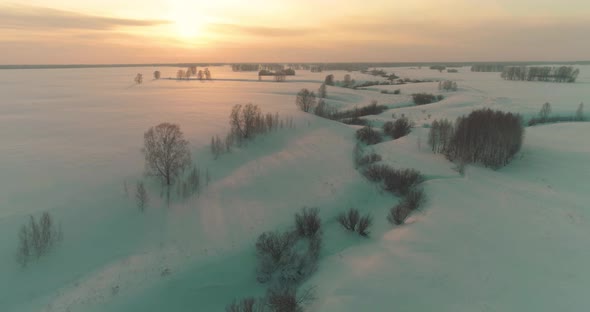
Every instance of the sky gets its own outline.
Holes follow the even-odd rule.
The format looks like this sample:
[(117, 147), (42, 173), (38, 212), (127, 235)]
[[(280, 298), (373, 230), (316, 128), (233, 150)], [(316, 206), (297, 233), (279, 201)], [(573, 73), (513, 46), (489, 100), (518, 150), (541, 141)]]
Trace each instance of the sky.
[(530, 61), (590, 60), (590, 1), (586, 0), (405, 0), (243, 0), (125, 0), (28, 0), (24, 2), (0, 0), (0, 64), (86, 64), (210, 62), (349, 62)]

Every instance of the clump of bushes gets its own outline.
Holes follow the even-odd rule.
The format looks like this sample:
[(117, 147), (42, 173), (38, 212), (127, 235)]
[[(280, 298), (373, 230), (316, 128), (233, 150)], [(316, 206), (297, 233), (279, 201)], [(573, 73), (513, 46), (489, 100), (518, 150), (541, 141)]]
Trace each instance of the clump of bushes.
[(334, 116), (334, 119), (338, 119), (351, 118), (360, 117), (370, 115), (377, 115), (388, 109), (388, 107), (384, 105), (378, 105), (378, 101), (372, 101), (369, 105), (359, 108), (355, 107), (354, 109), (337, 112)]
[(382, 183), (384, 189), (396, 195), (407, 195), (412, 188), (424, 181), (423, 175), (418, 171), (414, 169), (395, 169), (383, 164), (374, 164), (366, 167), (362, 173), (369, 181)]
[(319, 218), (317, 209), (311, 208), (304, 208), (301, 213), (295, 215), (295, 221), (296, 230), (283, 232), (265, 232), (259, 236), (256, 245), (257, 256), (258, 260), (257, 277), (258, 281), (262, 283), (272, 282), (279, 285), (296, 286), (316, 270), (322, 242), (321, 233), (321, 222)]
[(359, 117), (354, 117), (350, 118), (342, 119), (339, 121), (345, 124), (352, 125), (366, 126), (368, 123), (366, 120), (362, 119)]
[(321, 221), (318, 215), (319, 213), (318, 208), (310, 208), (304, 207), (301, 212), (295, 214), (295, 220), (296, 230), (297, 234), (301, 237), (312, 237), (320, 233), (321, 227)]
[(406, 117), (402, 117), (393, 122), (390, 121), (385, 123), (383, 126), (383, 132), (388, 135), (395, 139), (405, 136), (410, 133), (411, 129), (411, 125), (409, 121)]
[(400, 94), (401, 92), (401, 90), (399, 89), (397, 89), (393, 91), (393, 94)]
[(416, 94), (412, 94), (412, 96), (413, 100), (416, 105), (423, 105), (433, 103), (439, 101), (440, 101), (445, 98), (441, 95), (437, 95), (425, 93), (414, 93)]
[(408, 193), (399, 203), (391, 208), (387, 216), (387, 220), (392, 224), (398, 225), (403, 224), (406, 219), (411, 212), (419, 208), (425, 200), (425, 194), (421, 188), (412, 188)]
[(356, 131), (356, 138), (360, 141), (368, 145), (373, 145), (381, 142), (382, 140), (381, 134), (373, 129), (371, 126), (366, 126)]
[(438, 89), (440, 90), (449, 91), (457, 91), (458, 87), (456, 82), (448, 80), (444, 80), (446, 81), (439, 81)]
[(353, 157), (355, 168), (355, 169), (361, 167), (378, 162), (382, 160), (381, 156), (372, 151), (365, 155), (362, 145), (358, 142), (353, 149)]
[(369, 234), (369, 228), (372, 224), (372, 218), (370, 214), (367, 214), (361, 217), (359, 211), (351, 207), (349, 210), (338, 215), (337, 220), (344, 228), (350, 231), (355, 232), (362, 236), (367, 237)]
[(524, 130), (520, 115), (487, 109), (475, 110), (467, 116), (459, 117), (454, 126), (450, 126), (448, 122), (433, 122), (429, 135), (429, 142), (434, 152), (441, 152), (450, 160), (462, 163), (480, 163), (487, 167), (499, 168), (507, 164), (520, 149), (524, 134)]
[(44, 212), (37, 221), (34, 216), (30, 216), (28, 223), (21, 226), (18, 235), (18, 245), (16, 257), (18, 263), (23, 267), (27, 266), (31, 261), (36, 260), (42, 256), (50, 252), (56, 244), (62, 240), (63, 236), (61, 229), (61, 226), (56, 226), (49, 212)]

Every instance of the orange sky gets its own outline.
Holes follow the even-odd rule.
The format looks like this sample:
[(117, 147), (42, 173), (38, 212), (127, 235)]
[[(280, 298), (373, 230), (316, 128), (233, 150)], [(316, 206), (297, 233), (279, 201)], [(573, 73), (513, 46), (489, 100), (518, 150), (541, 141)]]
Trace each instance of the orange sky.
[(269, 62), (409, 61), (449, 61), (590, 60), (590, 1), (516, 0), (481, 1), (477, 0), (420, 0), (404, 1), (382, 0), (274, 0), (216, 0), (212, 1), (164, 0), (125, 1), (117, 0), (28, 0), (26, 5), (0, 0), (0, 64), (141, 63), (170, 62)]

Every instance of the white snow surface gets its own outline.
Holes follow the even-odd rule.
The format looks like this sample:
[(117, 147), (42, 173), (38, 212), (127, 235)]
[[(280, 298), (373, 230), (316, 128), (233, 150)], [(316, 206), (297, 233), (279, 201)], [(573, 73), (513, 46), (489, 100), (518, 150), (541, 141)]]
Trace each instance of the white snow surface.
[[(151, 80), (151, 72), (160, 69), (165, 77), (175, 76), (176, 68), (128, 68), (17, 70), (0, 70), (0, 294), (0, 311), (220, 311), (235, 298), (264, 295), (265, 287), (255, 281), (254, 241), (261, 232), (292, 227), (293, 214), (305, 205), (319, 207), (324, 224), (324, 243), (318, 271), (305, 285), (314, 287), (317, 299), (307, 310), (311, 311), (584, 311), (590, 309), (590, 300), (584, 292), (590, 288), (590, 226), (589, 222), (590, 123), (561, 123), (526, 128), (523, 149), (509, 165), (497, 171), (470, 165), (462, 177), (444, 157), (429, 152), (425, 125), (437, 118), (455, 118), (482, 107), (522, 113), (526, 118), (535, 114), (544, 102), (551, 102), (554, 114), (572, 115), (580, 102), (590, 103), (590, 66), (578, 66), (582, 73), (576, 84), (502, 81), (498, 73), (473, 73), (462, 67), (457, 74), (410, 68), (385, 68), (387, 72), (415, 79), (450, 79), (458, 82), (458, 92), (438, 92), (436, 83), (376, 86), (361, 91), (328, 86), (328, 103), (346, 109), (376, 101), (391, 108), (382, 114), (366, 117), (377, 125), (403, 113), (416, 124), (409, 136), (373, 146), (384, 162), (398, 168), (416, 168), (426, 175), (427, 203), (402, 226), (392, 227), (385, 218), (388, 211), (399, 199), (380, 191), (353, 168), (352, 153), (356, 128), (300, 112), (295, 105), (295, 94), (302, 88), (317, 89), (326, 75), (333, 73), (341, 81), (345, 71), (314, 73), (299, 71), (284, 84), (257, 80), (256, 73), (234, 73), (226, 67), (210, 67), (216, 82)], [(211, 182), (200, 194), (185, 201), (173, 200), (167, 205), (156, 182), (143, 176), (142, 132), (163, 121), (178, 123), (190, 142), (194, 163), (211, 173)], [(279, 112), (282, 117), (293, 117), (297, 128), (275, 131), (214, 161), (207, 146), (212, 135), (225, 135), (232, 105), (252, 102), (267, 112)], [(22, 270), (15, 261), (18, 229), (31, 214), (36, 215), (48, 210), (62, 225), (65, 240), (49, 254)], [(373, 215), (374, 223), (370, 238), (360, 238), (341, 229), (334, 216), (351, 206)], [(136, 181), (146, 180), (151, 201), (145, 214), (138, 213), (133, 197)], [(430, 92), (446, 96), (443, 101), (423, 106), (411, 106), (411, 92)], [(131, 81), (137, 72), (144, 73), (144, 85), (134, 85)], [(350, 73), (357, 81), (383, 79)], [(400, 95), (379, 93), (382, 89), (402, 91)], [(130, 194), (123, 192), (126, 181)]]

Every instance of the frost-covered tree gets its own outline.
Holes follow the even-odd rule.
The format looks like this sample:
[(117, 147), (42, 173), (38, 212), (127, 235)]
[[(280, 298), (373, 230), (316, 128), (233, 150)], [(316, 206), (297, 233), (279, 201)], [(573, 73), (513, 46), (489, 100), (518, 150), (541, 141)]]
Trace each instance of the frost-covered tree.
[(151, 128), (144, 133), (144, 147), (142, 151), (145, 157), (147, 174), (159, 178), (165, 186), (169, 186), (173, 183), (176, 177), (187, 167), (191, 164), (191, 157), (188, 145), (188, 141), (184, 139), (184, 136), (178, 125), (169, 123), (163, 123)]
[(316, 104), (316, 98), (315, 94), (307, 89), (304, 88), (299, 91), (296, 98), (296, 104), (302, 111), (306, 112), (310, 112)]
[(318, 97), (323, 99), (327, 97), (326, 83), (322, 83), (322, 84), (318, 90)]

